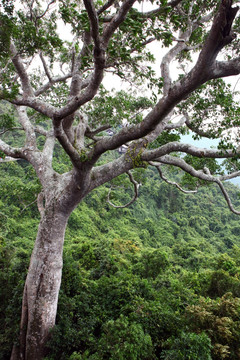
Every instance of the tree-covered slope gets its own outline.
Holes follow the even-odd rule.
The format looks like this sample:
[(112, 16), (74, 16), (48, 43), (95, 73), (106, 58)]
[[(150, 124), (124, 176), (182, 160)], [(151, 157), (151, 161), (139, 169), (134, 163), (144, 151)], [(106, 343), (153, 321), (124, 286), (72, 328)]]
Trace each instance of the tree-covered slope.
[[(142, 184), (138, 200), (128, 208), (118, 209), (111, 207), (106, 201), (109, 188), (102, 187), (94, 191), (71, 215), (65, 241), (63, 277), (60, 295), (57, 320), (49, 347), (49, 360), (108, 359), (116, 360), (125, 359), (135, 360), (142, 359), (203, 359), (239, 359), (240, 332), (239, 328), (240, 310), (240, 232), (239, 217), (231, 213), (218, 189), (214, 186), (200, 188), (197, 194), (184, 194), (160, 180), (157, 173), (148, 169), (144, 172), (136, 171), (136, 176), (141, 177)], [(13, 340), (18, 332), (23, 286), (39, 218), (36, 203), (36, 197), (40, 187), (29, 167), (23, 162), (0, 163), (0, 186), (1, 190), (0, 213), (1, 228), (0, 285), (0, 309), (2, 326), (0, 332), (0, 359), (9, 359)], [(110, 199), (118, 205), (131, 199), (131, 193), (123, 177), (116, 182)], [(240, 205), (238, 198), (239, 189), (228, 183), (228, 190), (236, 206)]]

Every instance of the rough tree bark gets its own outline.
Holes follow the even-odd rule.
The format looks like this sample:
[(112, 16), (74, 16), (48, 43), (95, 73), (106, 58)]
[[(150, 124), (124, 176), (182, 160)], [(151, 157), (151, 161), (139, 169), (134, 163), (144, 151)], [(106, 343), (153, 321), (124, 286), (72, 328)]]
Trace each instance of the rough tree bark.
[(62, 267), (62, 254), (65, 230), (68, 218), (68, 214), (62, 213), (54, 209), (54, 205), (48, 208), (40, 223), (37, 237), (31, 259), (23, 295), (22, 315), (20, 333), (20, 342), (19, 347), (15, 345), (13, 351), (11, 359), (23, 359), (27, 360), (36, 359), (42, 359), (46, 354), (46, 342), (48, 341), (50, 330), (54, 326), (55, 322), (58, 298), (59, 290), (61, 281)]
[[(39, 225), (38, 232), (31, 258), (27, 278), (25, 284), (22, 305), (22, 312), (21, 319), (19, 343), (14, 345), (11, 357), (11, 360), (39, 360), (48, 354), (46, 344), (49, 339), (51, 330), (55, 323), (59, 291), (61, 282), (63, 261), (62, 258), (65, 231), (69, 216), (75, 207), (81, 200), (84, 195), (80, 190), (73, 185), (73, 180), (76, 176), (72, 174), (69, 178), (71, 184), (70, 189), (66, 181), (61, 182), (59, 178), (56, 187), (56, 178), (51, 185), (51, 179), (45, 191), (44, 203), (40, 209), (41, 216), (41, 220)], [(58, 191), (53, 192), (52, 189), (58, 187)], [(60, 183), (64, 187), (61, 191)]]

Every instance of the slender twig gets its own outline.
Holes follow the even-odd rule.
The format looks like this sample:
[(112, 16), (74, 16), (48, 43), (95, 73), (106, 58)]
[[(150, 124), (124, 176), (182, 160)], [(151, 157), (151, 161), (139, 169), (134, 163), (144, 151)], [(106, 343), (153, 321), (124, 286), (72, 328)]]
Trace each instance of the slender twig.
[(108, 0), (97, 12), (98, 16), (99, 15), (102, 13), (110, 7), (112, 6), (115, 1), (116, 0)]
[(36, 20), (40, 19), (45, 16), (48, 11), (49, 10), (51, 5), (57, 1), (55, 0), (53, 0), (48, 3), (46, 8), (44, 12), (40, 15), (36, 17)]
[(20, 212), (21, 213), (26, 210), (26, 209), (32, 205), (37, 202), (37, 199), (36, 199), (30, 203), (23, 208)]
[(13, 128), (9, 128), (4, 130), (0, 132), (0, 135), (2, 135), (9, 131), (16, 130), (25, 130), (23, 128), (17, 127), (11, 127)]
[(94, 137), (94, 136), (103, 131), (110, 129), (112, 127), (108, 124), (104, 125), (103, 125), (98, 128), (94, 130), (92, 130), (88, 127), (86, 132), (85, 135), (90, 138)]
[(38, 90), (35, 91), (35, 96), (38, 96), (42, 94), (48, 90), (55, 84), (59, 82), (63, 82), (72, 77), (72, 73), (67, 73), (69, 74), (64, 74), (63, 76), (55, 77), (51, 78), (51, 81), (49, 81), (38, 89)]
[(39, 55), (41, 60), (46, 74), (48, 78), (50, 83), (52, 83), (52, 78), (50, 72), (48, 68), (45, 60), (41, 51)]
[(128, 174), (130, 181), (134, 186), (134, 195), (133, 197), (127, 204), (123, 205), (114, 205), (110, 200), (110, 196), (112, 189), (113, 188), (110, 188), (107, 196), (107, 201), (112, 207), (117, 208), (125, 208), (129, 206), (134, 202), (135, 202), (138, 197), (140, 184), (136, 181), (130, 171), (125, 172)]

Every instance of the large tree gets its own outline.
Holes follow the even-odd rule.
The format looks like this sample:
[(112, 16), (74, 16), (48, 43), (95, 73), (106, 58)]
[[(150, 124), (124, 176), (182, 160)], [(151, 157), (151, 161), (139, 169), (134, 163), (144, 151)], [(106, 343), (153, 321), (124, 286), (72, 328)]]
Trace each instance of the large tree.
[[(240, 74), (239, 42), (237, 38), (240, 23), (237, 15), (238, 7), (230, 0), (195, 1), (187, 0), (153, 0), (148, 3), (132, 0), (117, 1), (113, 0), (55, 1), (23, 1), (14, 8), (14, 2), (2, 0), (0, 18), (1, 27), (0, 78), (1, 117), (0, 124), (1, 132), (0, 149), (5, 155), (26, 160), (33, 166), (43, 188), (37, 199), (41, 219), (24, 289), (19, 342), (13, 348), (11, 359), (41, 360), (45, 355), (50, 331), (55, 323), (62, 268), (62, 254), (65, 230), (70, 214), (86, 195), (99, 186), (112, 180), (122, 174), (127, 173), (135, 193), (131, 202), (137, 197), (139, 185), (134, 177), (134, 169), (138, 167), (155, 166), (163, 179), (171, 183), (163, 173), (164, 167), (171, 165), (196, 178), (195, 185), (212, 181), (219, 185), (231, 210), (238, 213), (233, 207), (222, 181), (239, 175), (238, 147), (228, 139), (237, 133), (239, 111), (234, 90), (222, 78)], [(180, 135), (188, 131), (197, 137), (220, 138), (219, 145), (214, 149), (202, 149), (180, 142)], [(61, 146), (70, 161), (68, 172), (60, 171), (60, 166), (53, 166), (54, 155)], [(123, 86), (122, 90), (108, 92), (105, 87), (114, 82)], [(125, 145), (125, 152), (115, 157), (106, 156), (107, 151), (115, 151)], [(224, 158), (226, 174), (219, 170), (219, 165), (213, 159)], [(154, 71), (152, 65), (155, 61), (151, 48), (160, 64), (160, 71)]]

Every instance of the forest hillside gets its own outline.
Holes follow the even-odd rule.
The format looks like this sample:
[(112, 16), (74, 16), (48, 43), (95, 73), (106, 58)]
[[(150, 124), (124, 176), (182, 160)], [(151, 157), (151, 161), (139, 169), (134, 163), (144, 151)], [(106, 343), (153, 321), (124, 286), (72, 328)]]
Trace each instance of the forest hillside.
[[(203, 360), (240, 359), (240, 228), (239, 217), (231, 213), (222, 195), (214, 185), (201, 187), (197, 194), (184, 194), (159, 179), (158, 173), (148, 169), (144, 171), (136, 169), (136, 175), (142, 183), (138, 200), (128, 208), (114, 208), (107, 203), (108, 186), (103, 186), (94, 191), (74, 212), (70, 218), (65, 241), (63, 276), (58, 307), (57, 324), (53, 330), (47, 360), (102, 360), (179, 359)], [(0, 162), (0, 322), (0, 360), (9, 360), (12, 346), (18, 334), (23, 287), (39, 219), (36, 201), (40, 186), (34, 174), (25, 161)], [(123, 175), (114, 185), (110, 200), (118, 205), (128, 202), (132, 195)], [(239, 188), (229, 183), (227, 187), (234, 205), (240, 207)]]

